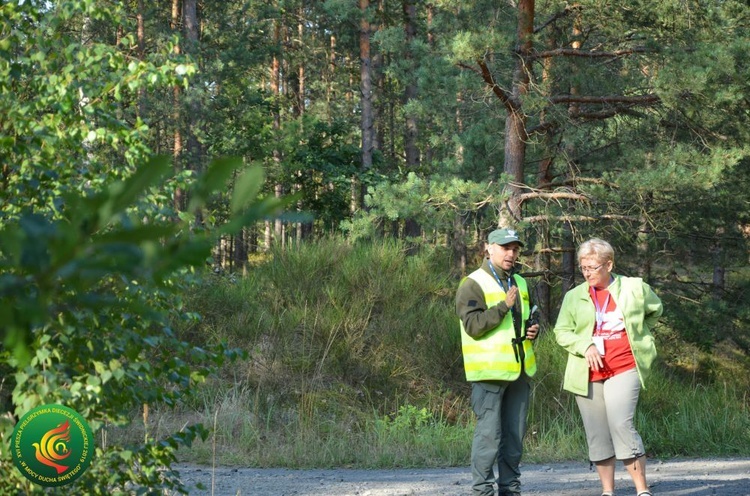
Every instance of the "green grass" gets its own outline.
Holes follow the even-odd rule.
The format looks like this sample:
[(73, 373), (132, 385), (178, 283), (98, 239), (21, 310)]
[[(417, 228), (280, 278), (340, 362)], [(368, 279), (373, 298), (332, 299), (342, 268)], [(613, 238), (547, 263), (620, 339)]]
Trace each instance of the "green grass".
[(642, 396), (643, 400), (638, 415), (638, 422), (642, 436), (649, 441), (649, 450), (661, 457), (676, 456), (696, 456), (696, 454), (721, 455), (748, 455), (750, 443), (750, 412), (747, 389), (739, 389), (736, 384), (725, 383), (686, 385), (675, 381), (669, 377), (659, 374), (653, 382), (652, 387)]
[[(367, 468), (461, 466), (468, 465), (474, 418), (468, 403), (470, 387), (464, 379), (460, 355), (460, 341), (453, 303), (457, 278), (450, 275), (450, 262), (439, 250), (408, 258), (399, 244), (350, 246), (334, 239), (272, 254), (268, 261), (253, 267), (245, 277), (208, 276), (186, 296), (187, 310), (203, 315), (199, 322), (177, 329), (184, 338), (201, 345), (222, 341), (246, 351), (248, 358), (229, 364), (175, 411), (152, 406), (146, 427), (141, 420), (141, 412), (133, 412), (137, 422), (108, 434), (113, 441), (138, 442), (146, 434), (157, 438), (196, 420), (213, 430), (209, 439), (179, 453), (183, 460), (209, 464), (267, 467), (358, 467)], [(750, 455), (750, 420), (746, 356), (708, 354), (680, 341), (676, 330), (659, 329), (657, 333), (662, 359), (642, 394), (636, 422), (652, 457)], [(587, 459), (583, 430), (573, 396), (561, 389), (566, 357), (547, 330), (536, 343), (539, 366), (533, 385), (525, 459), (531, 462)]]

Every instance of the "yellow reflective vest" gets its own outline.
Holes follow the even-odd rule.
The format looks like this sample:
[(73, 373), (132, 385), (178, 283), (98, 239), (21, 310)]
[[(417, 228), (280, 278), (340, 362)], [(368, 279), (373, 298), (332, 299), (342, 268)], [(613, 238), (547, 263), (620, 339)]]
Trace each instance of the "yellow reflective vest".
[[(505, 317), (498, 326), (476, 339), (467, 334), (460, 319), (462, 347), (466, 377), (468, 381), (500, 380), (511, 381), (518, 378), (523, 368), (530, 377), (536, 373), (536, 359), (531, 341), (526, 339), (521, 342), (525, 358), (522, 365), (521, 359), (514, 350), (513, 340), (516, 336), (512, 318), (512, 312), (508, 311)], [(478, 283), (484, 294), (486, 306), (490, 308), (505, 300), (506, 292), (491, 274), (480, 268), (467, 276)], [(522, 336), (525, 335), (525, 325), (530, 313), (528, 286), (526, 282), (520, 275), (513, 275), (519, 290), (520, 301), (522, 306)]]

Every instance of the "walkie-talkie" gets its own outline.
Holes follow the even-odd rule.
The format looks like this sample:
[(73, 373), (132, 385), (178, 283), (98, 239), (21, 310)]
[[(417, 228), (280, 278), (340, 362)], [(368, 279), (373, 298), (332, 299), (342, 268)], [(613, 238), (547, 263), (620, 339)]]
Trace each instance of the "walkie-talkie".
[(529, 318), (527, 319), (525, 328), (527, 329), (532, 326), (536, 324), (538, 324), (538, 319), (537, 317), (538, 309), (537, 305), (534, 305), (531, 310), (529, 316)]

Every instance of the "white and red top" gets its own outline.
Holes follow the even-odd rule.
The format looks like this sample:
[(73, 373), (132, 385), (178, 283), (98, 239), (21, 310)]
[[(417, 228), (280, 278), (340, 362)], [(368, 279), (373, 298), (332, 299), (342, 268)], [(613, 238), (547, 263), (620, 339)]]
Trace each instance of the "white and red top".
[(605, 353), (602, 359), (604, 366), (598, 370), (590, 369), (590, 381), (599, 381), (607, 379), (636, 367), (635, 361), (625, 328), (624, 318), (621, 311), (607, 289), (601, 289), (590, 287), (589, 292), (596, 309), (596, 318), (593, 335), (603, 339)]

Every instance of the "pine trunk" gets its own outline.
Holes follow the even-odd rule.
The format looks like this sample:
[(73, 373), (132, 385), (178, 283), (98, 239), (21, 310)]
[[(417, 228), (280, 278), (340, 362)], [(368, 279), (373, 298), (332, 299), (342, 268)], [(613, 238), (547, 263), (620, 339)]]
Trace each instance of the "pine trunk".
[[(182, 170), (182, 159), (183, 151), (181, 114), (182, 96), (182, 91), (179, 85), (173, 86), (173, 113), (172, 115), (174, 128), (173, 143), (173, 166), (175, 170), (175, 174), (179, 174)], [(172, 31), (179, 31), (181, 23), (180, 0), (172, 0), (171, 27)], [(176, 212), (182, 212), (185, 208), (185, 204), (184, 191), (179, 187), (175, 189), (173, 199), (173, 207)], [(180, 46), (178, 42), (174, 47), (174, 55), (180, 56)]]
[(523, 111), (523, 98), (528, 92), (530, 70), (527, 66), (527, 59), (531, 52), (534, 29), (534, 14), (535, 4), (534, 0), (519, 0), (518, 5), (516, 42), (518, 55), (513, 76), (512, 90), (506, 103), (507, 113), (505, 131), (505, 143), (504, 172), (512, 182), (506, 186), (505, 191), (507, 202), (500, 214), (499, 226), (504, 227), (511, 227), (521, 221), (522, 217), (520, 197), (524, 180), (524, 164), (528, 137), (526, 131), (526, 117)]
[[(404, 141), (405, 145), (406, 169), (410, 171), (418, 171), (420, 164), (420, 154), (417, 143), (418, 133), (417, 119), (413, 114), (407, 111), (405, 117)], [(405, 41), (406, 50), (405, 57), (409, 65), (414, 66), (414, 58), (412, 47), (415, 41), (417, 32), (416, 6), (413, 0), (404, 0), (402, 4), (404, 19)], [(412, 217), (405, 220), (404, 235), (407, 240), (413, 240), (421, 235), (421, 227), (418, 221)], [(408, 78), (404, 92), (404, 104), (407, 108), (409, 103), (418, 97), (418, 89), (413, 73)], [(409, 252), (413, 253), (417, 250), (419, 243), (410, 242)]]
[[(193, 88), (194, 96), (188, 100), (188, 112), (186, 117), (187, 147), (185, 155), (187, 168), (197, 175), (202, 171), (202, 148), (198, 136), (198, 122), (203, 110), (197, 93), (200, 92), (200, 88)], [(199, 61), (199, 24), (197, 8), (197, 0), (183, 0), (183, 7), (184, 33), (186, 49), (186, 53), (192, 55), (195, 61)], [(202, 213), (199, 209), (196, 213), (196, 225), (202, 225)]]
[[(373, 133), (374, 129), (373, 118), (371, 69), (370, 34), (371, 27), (368, 19), (369, 13), (369, 0), (360, 0), (359, 5), (361, 13), (360, 31), (359, 35), (360, 65), (361, 117), (361, 161), (361, 169), (364, 173), (372, 168), (373, 160)], [(363, 194), (362, 187), (357, 178), (352, 178), (352, 186), (351, 209), (353, 213), (363, 206)]]

